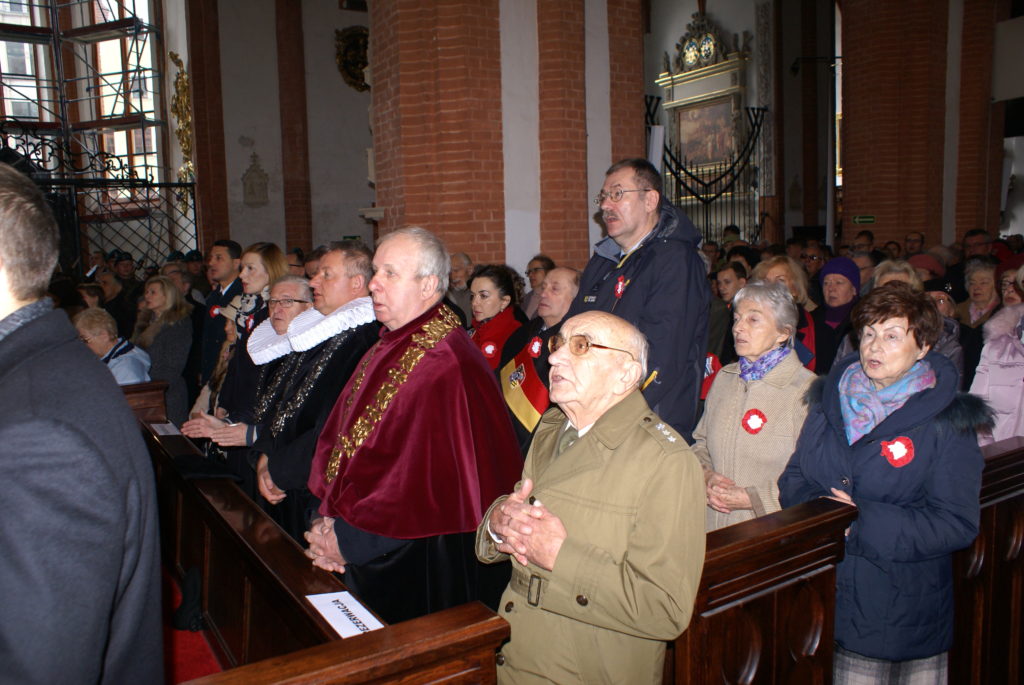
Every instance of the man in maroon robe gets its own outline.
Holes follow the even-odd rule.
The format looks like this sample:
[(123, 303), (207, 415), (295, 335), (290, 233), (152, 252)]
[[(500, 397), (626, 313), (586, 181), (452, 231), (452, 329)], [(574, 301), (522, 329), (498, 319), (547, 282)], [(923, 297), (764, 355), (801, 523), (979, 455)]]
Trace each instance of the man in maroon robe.
[(440, 302), (448, 284), (449, 257), (441, 241), (421, 228), (393, 232), (382, 240), (373, 260), (375, 274), (369, 286), (377, 319), (383, 326), (380, 339), (364, 356), (336, 402), (317, 443), (309, 481), (310, 490), (321, 499), (320, 515), (305, 536), (311, 545), (307, 553), (318, 567), (344, 573), (348, 587), (387, 622), (401, 621), (477, 599), (495, 607), (509, 569), (493, 570), (475, 561), (474, 532), (489, 503), (515, 484), (523, 464), (495, 377), (451, 310)]

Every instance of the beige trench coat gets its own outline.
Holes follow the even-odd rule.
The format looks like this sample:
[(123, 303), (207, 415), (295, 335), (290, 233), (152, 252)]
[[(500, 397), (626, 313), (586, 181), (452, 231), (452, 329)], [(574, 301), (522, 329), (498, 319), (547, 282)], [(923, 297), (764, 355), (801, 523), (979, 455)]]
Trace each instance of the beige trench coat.
[[(498, 609), (511, 625), (511, 638), (498, 655), (500, 683), (661, 683), (664, 641), (676, 638), (688, 625), (702, 570), (705, 544), (703, 478), (701, 468), (684, 439), (650, 410), (640, 392), (635, 392), (605, 413), (587, 433), (555, 459), (557, 441), (567, 420), (556, 406), (542, 416), (522, 474), (535, 481), (533, 495), (563, 521), (568, 534), (551, 573), (531, 564), (527, 569), (513, 561), (513, 576)], [(486, 529), (489, 510), (477, 532), (477, 555), (484, 563), (508, 558), (498, 553)]]
[[(704, 413), (694, 433), (693, 451), (703, 465), (733, 480), (737, 485), (746, 489), (754, 510), (739, 510), (724, 514), (707, 507), (707, 531), (713, 530), (780, 510), (778, 480), (793, 453), (809, 409), (804, 396), (816, 377), (803, 366), (792, 351), (760, 380), (748, 382), (739, 379), (739, 363), (727, 365), (720, 370), (708, 394)], [(752, 409), (761, 412), (767, 421), (752, 432), (743, 427), (744, 418)]]

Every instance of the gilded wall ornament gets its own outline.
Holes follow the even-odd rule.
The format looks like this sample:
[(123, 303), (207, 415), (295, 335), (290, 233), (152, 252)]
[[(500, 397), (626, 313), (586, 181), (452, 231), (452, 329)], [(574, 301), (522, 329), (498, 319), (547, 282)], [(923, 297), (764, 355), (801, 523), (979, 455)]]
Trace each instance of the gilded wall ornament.
[(171, 100), (171, 110), (177, 122), (175, 132), (183, 157), (183, 162), (178, 171), (178, 182), (190, 182), (194, 181), (192, 113), (189, 76), (179, 55), (172, 50), (168, 56), (178, 69), (174, 82), (174, 93)]

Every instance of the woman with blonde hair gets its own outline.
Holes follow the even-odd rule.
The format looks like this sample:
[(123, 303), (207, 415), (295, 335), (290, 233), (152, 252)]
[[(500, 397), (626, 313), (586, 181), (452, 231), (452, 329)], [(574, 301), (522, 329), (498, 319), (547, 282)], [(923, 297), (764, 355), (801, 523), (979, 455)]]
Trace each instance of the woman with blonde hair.
[(183, 373), (192, 344), (193, 332), (190, 315), (192, 307), (184, 299), (180, 291), (171, 280), (163, 276), (153, 276), (147, 280), (144, 287), (142, 309), (132, 339), (133, 343), (147, 352), (151, 361), (150, 376), (151, 380), (163, 380), (168, 382), (166, 397), (167, 417), (178, 426), (187, 419), (187, 392)]
[(788, 256), (777, 256), (761, 262), (754, 268), (750, 276), (751, 281), (757, 280), (769, 283), (781, 283), (785, 284), (798, 308), (796, 344), (797, 353), (801, 361), (808, 370), (816, 371), (816, 334), (815, 323), (811, 314), (817, 307), (808, 295), (808, 275), (800, 264)]
[(924, 292), (923, 282), (914, 266), (906, 261), (889, 259), (882, 262), (876, 266), (872, 279), (871, 287), (877, 287), (893, 281), (901, 281), (909, 284), (914, 291)]

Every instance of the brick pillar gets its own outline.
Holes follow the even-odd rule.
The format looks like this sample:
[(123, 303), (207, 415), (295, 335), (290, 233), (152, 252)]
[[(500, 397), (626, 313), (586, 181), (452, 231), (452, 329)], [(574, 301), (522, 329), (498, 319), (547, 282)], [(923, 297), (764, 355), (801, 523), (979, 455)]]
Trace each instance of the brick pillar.
[(216, 0), (187, 0), (187, 16), (191, 97), (193, 112), (193, 141), (195, 174), (197, 239), (200, 250), (204, 250), (216, 240), (230, 238), (227, 191), (220, 61), (219, 19)]
[(957, 177), (956, 217), (956, 235), (958, 242), (969, 229), (982, 228), (997, 233), (1000, 224), (999, 210), (1000, 178), (1003, 153), (1003, 106), (991, 104), (991, 85), (993, 66), (993, 40), (996, 20), (1009, 16), (1004, 3), (987, 0), (965, 0), (963, 16), (962, 55), (960, 78), (960, 120)]
[(312, 248), (312, 216), (309, 163), (309, 151), (302, 14), (301, 0), (276, 0), (275, 10), (281, 139), (286, 251), (296, 246), (306, 250)]
[(408, 225), (421, 225), (442, 237), (451, 251), (466, 251), (477, 263), (505, 261), (504, 196), (501, 115), (501, 72), (498, 0), (439, 0), (428, 4), (415, 0), (370, 3), (373, 122), (377, 205), (385, 211), (378, 228), (383, 234)]
[(923, 231), (928, 245), (941, 242), (947, 18), (948, 3), (919, 0), (886, 4), (871, 0), (843, 0), (843, 97), (844, 241), (849, 241), (860, 228), (849, 221), (855, 215), (875, 215), (877, 224), (869, 227), (874, 231), (876, 244), (902, 239), (908, 231)]
[(609, 35), (611, 137), (612, 161), (635, 157), (646, 157), (646, 143), (644, 109), (643, 38), (643, 18), (640, 0), (607, 0)]
[(801, 65), (801, 121), (802, 143), (801, 176), (803, 183), (803, 225), (819, 225), (819, 184), (822, 180), (819, 171), (819, 131), (818, 102), (819, 98), (818, 77), (822, 65), (815, 59), (818, 55), (817, 0), (801, 0), (801, 57), (806, 58)]
[[(562, 2), (537, 2), (539, 65), (540, 188), (541, 192), (540, 215), (541, 249), (558, 263), (582, 267), (589, 257), (588, 214), (594, 206), (589, 203), (587, 187), (587, 156), (584, 70), (585, 41), (583, 0), (566, 0)], [(642, 115), (642, 96), (638, 96), (637, 109)], [(613, 129), (617, 110), (613, 107)], [(613, 151), (616, 144), (613, 132)]]

